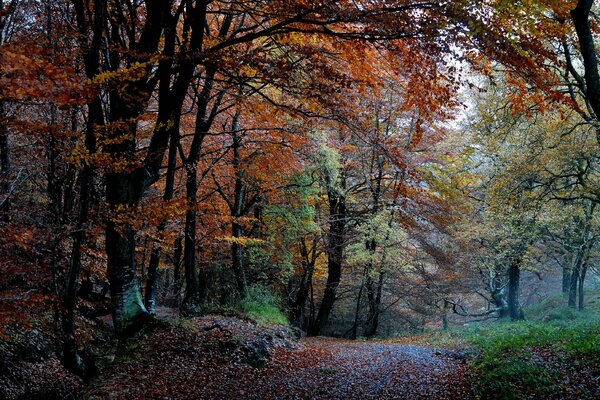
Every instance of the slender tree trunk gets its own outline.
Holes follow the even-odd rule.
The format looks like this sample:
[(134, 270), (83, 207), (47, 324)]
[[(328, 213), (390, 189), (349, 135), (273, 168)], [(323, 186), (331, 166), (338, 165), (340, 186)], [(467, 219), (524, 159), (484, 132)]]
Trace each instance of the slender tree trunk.
[(176, 301), (176, 306), (179, 307), (180, 306), (181, 292), (181, 276), (182, 254), (182, 238), (178, 237), (175, 241), (174, 247), (173, 260), (173, 278), (174, 294)]
[(184, 266), (186, 287), (185, 296), (182, 305), (182, 310), (186, 313), (197, 313), (200, 305), (200, 298), (198, 274), (196, 258), (196, 230), (197, 214), (196, 210), (197, 190), (197, 176), (196, 163), (189, 165), (186, 170), (186, 195), (188, 203), (186, 214), (184, 233)]
[(197, 167), (201, 154), (202, 144), (212, 123), (219, 101), (213, 106), (213, 111), (209, 113), (208, 109), (215, 73), (214, 69), (209, 69), (201, 92), (198, 97), (198, 107), (196, 116), (194, 137), (190, 146), (189, 157), (185, 160), (186, 172), (186, 191), (187, 207), (184, 234), (184, 266), (186, 285), (186, 291), (181, 309), (185, 312), (197, 312), (201, 300), (199, 279), (196, 256), (197, 247), (196, 232), (197, 214), (196, 209), (198, 184)]
[(315, 320), (309, 330), (309, 334), (314, 335), (319, 335), (327, 324), (336, 298), (336, 292), (340, 282), (343, 260), (347, 212), (346, 209), (346, 201), (344, 195), (333, 188), (328, 189), (328, 197), (330, 212), (330, 216), (327, 253), (328, 257), (328, 275), (325, 287), (323, 298)]
[(367, 318), (367, 325), (365, 331), (365, 336), (370, 338), (376, 335), (379, 324), (379, 318), (381, 311), (381, 304), (383, 288), (384, 275), (384, 271), (379, 271), (377, 284), (376, 293), (369, 298), (369, 312)]
[(199, 258), (198, 265), (199, 287), (199, 291), (200, 303), (205, 302), (208, 298), (208, 273), (206, 259), (204, 252), (204, 248), (201, 242), (198, 246), (198, 253)]
[(442, 327), (443, 331), (447, 331), (449, 327), (448, 316), (449, 302), (446, 300), (444, 300), (443, 312), (442, 319)]
[(246, 276), (243, 261), (243, 247), (235, 241), (243, 237), (241, 225), (234, 221), (232, 224), (232, 234), (234, 241), (231, 246), (232, 261), (234, 274), (235, 274), (237, 290), (240, 297), (245, 298), (248, 293)]
[(238, 293), (241, 298), (247, 297), (247, 283), (245, 271), (243, 263), (243, 248), (240, 243), (240, 240), (243, 236), (243, 230), (238, 218), (242, 217), (246, 194), (246, 190), (243, 178), (244, 172), (241, 165), (240, 150), (242, 146), (242, 140), (236, 131), (238, 130), (239, 110), (234, 116), (232, 125), (233, 145), (233, 166), (235, 173), (234, 199), (232, 211), (232, 235), (234, 240), (231, 246), (232, 261)]
[[(383, 280), (383, 270), (385, 262), (385, 250), (384, 252), (379, 271), (377, 288), (374, 287), (374, 283), (372, 277), (372, 272), (373, 264), (367, 265), (366, 282), (368, 305), (368, 310), (367, 321), (365, 329), (365, 336), (369, 338), (375, 336), (377, 331), (379, 318)], [(372, 164), (377, 163), (377, 174), (375, 180), (375, 187), (372, 191), (373, 203), (372, 214), (374, 218), (379, 210), (379, 200), (382, 188), (383, 171), (385, 159), (379, 148), (373, 154)], [(373, 238), (366, 243), (366, 249), (374, 258), (378, 244)], [(388, 223), (388, 227), (391, 228), (393, 222), (394, 208), (393, 206)], [(377, 118), (376, 124), (379, 125), (379, 118)], [(389, 235), (386, 236), (385, 242), (389, 239)]]
[[(358, 323), (359, 319), (360, 311), (360, 305), (361, 303), (364, 286), (363, 282), (361, 281), (360, 289), (359, 290), (355, 307), (355, 311), (354, 320), (352, 328), (351, 337), (352, 340), (356, 340), (357, 336)], [(367, 267), (365, 267), (365, 271), (363, 273), (363, 280), (366, 275), (368, 270), (367, 271)]]
[[(145, 298), (144, 300), (145, 306), (149, 313), (153, 315), (156, 314), (156, 289), (158, 268), (159, 266), (161, 254), (161, 250), (158, 244), (154, 243), (151, 253), (150, 260), (148, 266), (145, 290)], [(164, 224), (161, 224), (158, 229), (159, 233), (164, 230)]]
[(302, 256), (304, 268), (304, 271), (294, 299), (290, 304), (291, 316), (291, 321), (298, 325), (302, 324), (304, 310), (310, 294), (310, 290), (312, 283), (315, 261), (316, 263), (316, 241), (313, 241), (313, 246), (310, 256), (304, 237), (300, 241), (300, 252)]
[(579, 282), (579, 290), (578, 309), (582, 311), (585, 307), (584, 286), (585, 278), (587, 271), (587, 263), (583, 263), (580, 273)]
[[(568, 301), (568, 306), (572, 308), (577, 308), (577, 296), (579, 292), (578, 288), (580, 284), (581, 275), (581, 271), (587, 251), (586, 246), (586, 242), (581, 243), (576, 252), (574, 261), (573, 262), (572, 270), (570, 279), (570, 283)], [(585, 232), (584, 241), (587, 236), (587, 229)]]
[[(158, 268), (160, 263), (161, 253), (161, 247), (155, 243), (153, 247), (148, 268), (148, 277), (146, 282), (145, 295), (145, 304), (150, 314), (156, 314), (156, 288)], [(179, 124), (174, 123), (172, 130), (169, 149), (165, 188), (163, 199), (166, 202), (172, 200), (174, 194), (175, 180), (175, 173), (177, 158), (177, 153), (179, 142)], [(159, 235), (163, 233), (166, 227), (166, 220), (159, 224), (157, 231)]]
[[(216, 70), (212, 67), (207, 67), (202, 89), (198, 96), (198, 102), (193, 139), (190, 146), (189, 155), (184, 162), (186, 169), (186, 192), (187, 206), (184, 234), (184, 267), (186, 283), (186, 293), (181, 307), (184, 312), (198, 311), (201, 300), (199, 278), (196, 262), (197, 241), (196, 236), (196, 222), (197, 215), (196, 208), (198, 184), (197, 179), (197, 165), (200, 159), (203, 142), (212, 124), (220, 106), (222, 93), (217, 98), (209, 112), (209, 108)], [(208, 2), (203, 0), (194, 10), (194, 16), (192, 20), (200, 29), (193, 30), (190, 49), (199, 51), (202, 47)], [(224, 37), (230, 29), (234, 13), (229, 13), (224, 21), (219, 32), (219, 37)], [(194, 64), (186, 63), (187, 67), (187, 75), (190, 79), (193, 75)], [(181, 86), (185, 89), (182, 93), (187, 92), (187, 84)]]
[[(85, 239), (85, 227), (88, 221), (94, 175), (93, 166), (89, 163), (85, 163), (79, 175), (79, 203), (76, 227), (73, 237), (73, 244), (65, 281), (63, 331), (65, 335), (64, 344), (63, 364), (69, 369), (81, 375), (85, 374), (86, 367), (79, 356), (75, 336), (75, 314), (76, 298), (82, 265), (81, 258), (82, 254), (81, 249)], [(85, 8), (82, 1), (75, 1), (74, 4), (77, 15), (77, 23), (80, 34), (87, 34), (87, 30), (91, 28), (92, 36), (89, 46), (85, 35), (80, 37), (81, 44), (85, 51), (84, 55), (85, 73), (88, 79), (91, 79), (99, 73), (101, 40), (104, 26), (105, 8), (102, 4), (94, 9), (94, 20), (89, 27), (86, 21)], [(101, 98), (96, 95), (87, 106), (88, 115), (85, 129), (84, 144), (87, 151), (90, 155), (96, 153), (96, 127), (104, 125), (104, 121)], [(72, 117), (73, 131), (76, 125), (77, 117), (74, 113)]]

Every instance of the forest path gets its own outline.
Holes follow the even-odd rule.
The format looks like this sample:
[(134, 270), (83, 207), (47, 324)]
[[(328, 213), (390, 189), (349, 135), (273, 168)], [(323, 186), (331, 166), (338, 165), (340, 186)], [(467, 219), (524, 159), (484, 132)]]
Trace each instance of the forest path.
[(252, 393), (245, 393), (250, 398), (307, 399), (468, 399), (473, 397), (469, 390), (464, 377), (466, 366), (464, 362), (427, 347), (402, 345), (384, 342), (361, 342), (323, 338), (308, 338), (302, 340), (303, 349), (292, 351), (278, 348), (270, 361), (257, 377)]
[[(122, 355), (87, 388), (83, 398), (92, 399), (159, 399), (163, 400), (202, 399), (345, 399), (468, 400), (474, 398), (465, 379), (466, 361), (450, 352), (427, 347), (402, 344), (386, 341), (353, 341), (320, 337), (301, 339), (298, 344), (286, 336), (284, 327), (264, 328), (229, 318), (207, 317), (156, 331), (143, 340), (130, 344), (130, 349)], [(261, 368), (251, 367), (248, 357), (265, 348), (265, 342), (271, 354)]]

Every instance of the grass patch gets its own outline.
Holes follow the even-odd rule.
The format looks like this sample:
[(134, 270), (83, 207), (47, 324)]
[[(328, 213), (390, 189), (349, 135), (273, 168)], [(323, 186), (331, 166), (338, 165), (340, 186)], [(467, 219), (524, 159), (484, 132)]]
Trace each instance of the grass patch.
[(579, 311), (564, 306), (565, 300), (561, 295), (549, 296), (537, 305), (525, 310), (526, 321), (518, 322), (490, 322), (454, 328), (448, 331), (431, 333), (422, 336), (418, 341), (432, 346), (455, 349), (459, 348), (471, 350), (475, 356), (469, 360), (472, 387), (478, 398), (504, 400), (538, 398), (549, 398), (558, 393), (570, 393), (572, 398), (590, 398), (587, 389), (593, 394), (595, 389), (592, 377), (600, 375), (600, 303), (597, 292), (588, 293), (588, 310)]
[(250, 288), (245, 299), (239, 303), (239, 307), (240, 311), (243, 315), (261, 325), (288, 325), (288, 320), (280, 308), (281, 301), (280, 298), (267, 289), (261, 286), (255, 286)]

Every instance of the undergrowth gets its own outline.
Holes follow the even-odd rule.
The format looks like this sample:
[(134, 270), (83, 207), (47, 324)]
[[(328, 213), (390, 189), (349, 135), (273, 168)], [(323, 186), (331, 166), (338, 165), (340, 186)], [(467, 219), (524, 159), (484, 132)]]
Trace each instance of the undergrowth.
[(577, 398), (594, 398), (600, 390), (590, 377), (600, 376), (600, 303), (598, 293), (588, 293), (588, 310), (580, 311), (564, 306), (564, 298), (560, 295), (548, 297), (534, 307), (525, 309), (526, 320), (518, 322), (495, 322), (459, 327), (446, 331), (425, 335), (421, 340), (424, 344), (453, 349), (465, 349), (475, 355), (469, 361), (473, 389), (479, 398), (505, 400), (519, 399)]
[(286, 325), (288, 322), (286, 317), (279, 307), (281, 302), (280, 298), (267, 289), (261, 286), (256, 286), (249, 288), (247, 296), (239, 303), (238, 307), (241, 313), (248, 318), (262, 325)]
[(245, 298), (228, 304), (221, 304), (208, 301), (202, 304), (199, 308), (199, 315), (219, 315), (247, 319), (264, 326), (281, 325), (287, 325), (288, 321), (282, 309), (282, 299), (267, 288), (257, 285), (248, 288), (248, 292)]
[(475, 374), (473, 381), (475, 391), (481, 398), (492, 399), (524, 399), (532, 396), (543, 398), (562, 391), (563, 376), (571, 372), (571, 365), (588, 366), (596, 369), (600, 358), (600, 325), (597, 320), (592, 321), (576, 319), (569, 324), (554, 324), (535, 322), (504, 323), (477, 329), (467, 329), (463, 339), (476, 350), (477, 356), (470, 361), (470, 365)]

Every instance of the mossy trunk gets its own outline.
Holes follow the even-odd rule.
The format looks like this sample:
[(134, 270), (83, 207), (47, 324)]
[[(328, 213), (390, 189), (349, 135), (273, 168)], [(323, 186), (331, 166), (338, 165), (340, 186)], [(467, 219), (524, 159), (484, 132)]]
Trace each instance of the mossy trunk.
[[(149, 316), (143, 302), (136, 274), (136, 268), (134, 256), (135, 244), (133, 229), (128, 225), (116, 227), (114, 222), (109, 220), (106, 229), (106, 251), (108, 262), (108, 278), (110, 283), (111, 301), (113, 312), (113, 320), (115, 331), (119, 336), (126, 335), (136, 330)], [(115, 181), (114, 177), (108, 180), (107, 188), (114, 188)]]

